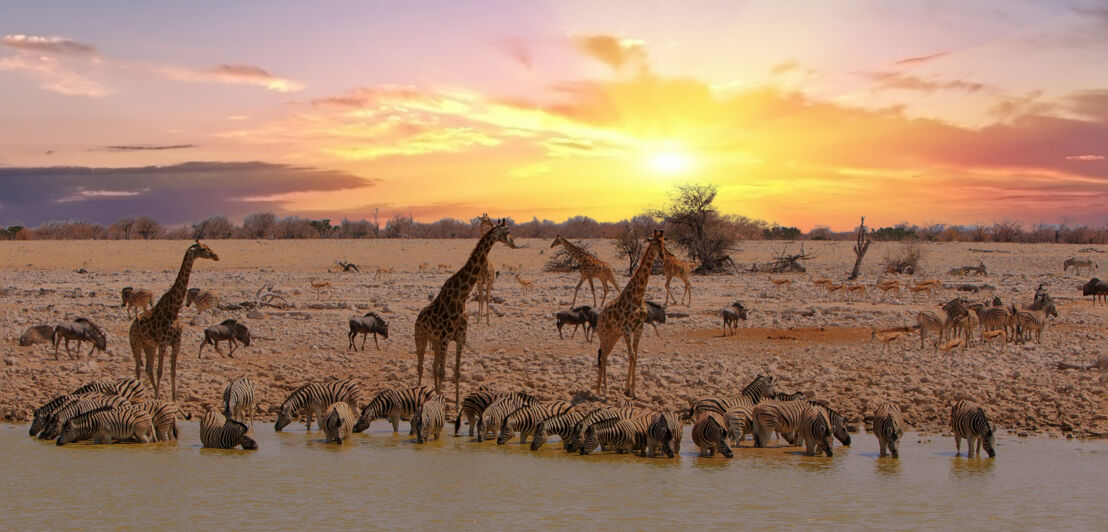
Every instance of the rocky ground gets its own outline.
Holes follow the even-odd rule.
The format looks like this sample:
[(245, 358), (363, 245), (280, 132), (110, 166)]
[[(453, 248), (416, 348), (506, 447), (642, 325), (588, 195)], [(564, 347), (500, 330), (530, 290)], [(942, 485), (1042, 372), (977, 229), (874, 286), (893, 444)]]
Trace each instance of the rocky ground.
[[(865, 300), (848, 302), (843, 295), (823, 295), (809, 282), (816, 276), (843, 279), (853, 261), (850, 242), (806, 242), (808, 273), (787, 275), (795, 281), (791, 290), (777, 290), (769, 281), (786, 275), (748, 274), (693, 276), (694, 300), (690, 307), (670, 305), (671, 318), (655, 332), (646, 326), (639, 361), (638, 402), (650, 408), (684, 410), (700, 396), (736, 393), (759, 372), (780, 378), (779, 391), (799, 391), (826, 400), (858, 424), (882, 401), (898, 402), (910, 424), (921, 430), (943, 430), (953, 398), (975, 397), (1000, 426), (1019, 432), (1108, 436), (1107, 373), (1057, 369), (1056, 362), (1087, 365), (1104, 355), (1108, 309), (1080, 297), (1080, 286), (1089, 276), (1062, 273), (1062, 261), (1069, 256), (1105, 257), (1066, 245), (924, 244), (921, 278), (942, 278), (946, 287), (930, 300), (878, 296), (874, 288), (884, 254), (896, 252), (901, 244), (876, 243), (866, 259), (862, 281), (869, 286)], [(190, 286), (217, 291), (224, 303), (249, 301), (264, 283), (287, 296), (294, 308), (267, 308), (248, 317), (245, 309), (198, 317), (192, 307), (180, 311), (187, 328), (178, 370), (178, 399), (186, 412), (216, 406), (227, 380), (244, 373), (256, 381), (260, 395), (260, 417), (267, 420), (289, 391), (305, 381), (355, 377), (371, 392), (387, 386), (416, 384), (412, 328), (417, 313), (454, 270), (433, 271), (440, 262), (456, 269), (464, 262), (475, 241), (364, 240), (360, 241), (209, 241), (221, 261), (198, 261)], [(0, 242), (0, 417), (10, 421), (26, 421), (36, 406), (87, 381), (133, 376), (134, 366), (126, 337), (130, 321), (118, 304), (122, 286), (149, 287), (157, 298), (174, 281), (186, 241), (106, 241), (102, 242)], [(496, 284), (491, 325), (470, 323), (469, 348), (463, 355), (461, 394), (482, 385), (529, 391), (550, 399), (590, 395), (596, 378), (596, 342), (558, 337), (552, 314), (569, 306), (578, 275), (545, 273), (541, 268), (552, 252), (547, 241), (533, 240), (522, 249), (495, 248), (490, 259), (496, 265), (522, 265), (522, 278), (534, 281), (534, 291), (526, 291), (504, 268)], [(1029, 303), (1036, 287), (1043, 283), (1059, 303), (1060, 318), (1053, 321), (1040, 344), (975, 347), (952, 354), (920, 347), (918, 334), (891, 348), (870, 340), (872, 329), (915, 324), (917, 312), (962, 293), (952, 288), (963, 283), (990, 285), (971, 299), (999, 296), (1006, 302)], [(108, 352), (87, 356), (87, 343), (78, 360), (55, 359), (49, 346), (19, 347), (16, 340), (29, 326), (55, 323), (78, 316), (88, 317), (108, 332)], [(208, 349), (197, 359), (203, 327), (233, 316), (249, 325), (256, 342), (223, 359)], [(347, 320), (368, 310), (379, 312), (390, 322), (390, 338), (364, 351), (347, 351)], [(736, 336), (723, 336), (718, 310), (737, 298), (753, 309)], [(619, 403), (627, 368), (622, 342), (609, 361), (610, 398)], [(741, 264), (768, 261), (785, 243), (750, 242), (734, 258)], [(944, 275), (950, 267), (974, 264), (981, 260), (989, 267), (989, 277), (968, 279)], [(626, 266), (608, 242), (596, 241), (592, 248), (619, 270)], [(339, 259), (359, 264), (361, 274), (327, 271)], [(664, 300), (663, 277), (652, 277), (647, 299)], [(318, 296), (308, 283), (312, 277), (330, 281), (336, 290)], [(587, 283), (578, 296), (578, 303), (592, 302)], [(377, 267), (394, 268), (394, 273), (375, 278)]]

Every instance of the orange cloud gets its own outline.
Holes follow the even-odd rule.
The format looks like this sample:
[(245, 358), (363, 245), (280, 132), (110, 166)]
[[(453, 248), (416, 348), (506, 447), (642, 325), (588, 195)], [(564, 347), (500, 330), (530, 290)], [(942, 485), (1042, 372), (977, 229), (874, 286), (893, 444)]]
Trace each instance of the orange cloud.
[(605, 63), (618, 72), (626, 67), (631, 67), (637, 72), (645, 72), (648, 68), (646, 51), (642, 41), (631, 39), (621, 39), (608, 35), (593, 35), (578, 37), (574, 41), (579, 49), (591, 57)]
[(176, 67), (163, 67), (157, 70), (169, 78), (182, 81), (256, 85), (277, 92), (292, 92), (302, 90), (304, 85), (291, 80), (275, 76), (263, 69), (254, 65), (232, 64), (223, 64), (209, 69), (191, 69)]

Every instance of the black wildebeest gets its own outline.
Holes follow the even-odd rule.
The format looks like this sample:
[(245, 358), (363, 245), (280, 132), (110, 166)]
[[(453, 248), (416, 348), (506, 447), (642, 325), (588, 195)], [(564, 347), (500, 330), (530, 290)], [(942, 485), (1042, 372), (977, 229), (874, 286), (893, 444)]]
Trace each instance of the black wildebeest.
[(666, 323), (666, 319), (667, 319), (665, 306), (652, 301), (644, 301), (647, 313), (644, 324), (651, 324), (657, 336), (661, 336), (657, 328), (657, 323)]
[(1100, 280), (1094, 277), (1083, 286), (1082, 296), (1092, 296), (1094, 307), (1098, 298), (1104, 303), (1108, 304), (1108, 283)]
[[(251, 336), (249, 330), (245, 325), (239, 323), (233, 319), (227, 319), (219, 324), (208, 327), (204, 330), (204, 338), (200, 345), (198, 352), (198, 358), (202, 358), (202, 352), (205, 345), (212, 345), (221, 356), (228, 356), (232, 358), (238, 342), (242, 342), (246, 346), (250, 346)], [(224, 355), (219, 348), (219, 341), (227, 341), (230, 347), (228, 355)]]
[(373, 334), (376, 346), (379, 351), (378, 334), (388, 340), (388, 323), (375, 312), (368, 312), (364, 316), (358, 317), (354, 317), (349, 320), (349, 329), (348, 336), (349, 344), (348, 349), (358, 350), (355, 345), (355, 339), (358, 334), (363, 334), (362, 351), (365, 347), (365, 341), (369, 334)]
[(736, 332), (739, 320), (747, 321), (747, 310), (741, 302), (735, 301), (728, 307), (721, 310), (720, 314), (723, 320), (724, 330), (724, 336), (729, 330), (733, 334)]
[(571, 336), (573, 339), (579, 327), (583, 325), (585, 329), (586, 340), (591, 342), (590, 334), (596, 327), (599, 314), (590, 305), (583, 305), (564, 311), (559, 311), (556, 315), (556, 325), (559, 333), (559, 337), (563, 339), (562, 332), (563, 325), (571, 324), (575, 326)]
[[(57, 325), (54, 329), (52, 335), (52, 341), (55, 351), (55, 360), (59, 359), (58, 352), (60, 342), (64, 338), (67, 354), (71, 359), (78, 358), (82, 341), (88, 341), (93, 344), (89, 353), (89, 357), (95, 349), (106, 350), (106, 336), (98, 327), (86, 318), (79, 317), (70, 322)], [(76, 340), (78, 355), (74, 356), (70, 350), (69, 341)]]

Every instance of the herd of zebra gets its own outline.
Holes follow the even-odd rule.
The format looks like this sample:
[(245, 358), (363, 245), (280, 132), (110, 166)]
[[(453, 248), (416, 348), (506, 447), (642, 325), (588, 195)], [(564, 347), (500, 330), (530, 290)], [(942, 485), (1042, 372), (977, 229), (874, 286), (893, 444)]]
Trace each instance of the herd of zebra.
[[(654, 457), (660, 452), (671, 459), (679, 454), (685, 423), (692, 422), (692, 439), (702, 458), (718, 455), (731, 458), (747, 434), (753, 438), (753, 447), (767, 447), (774, 433), (791, 445), (803, 445), (807, 454), (833, 456), (833, 437), (848, 447), (852, 442), (844, 417), (824, 402), (806, 398), (803, 393), (777, 393), (773, 376), (759, 375), (735, 397), (716, 396), (701, 398), (685, 412), (657, 412), (634, 406), (615, 407), (599, 402), (544, 401), (525, 392), (499, 392), (483, 387), (466, 396), (454, 418), (454, 434), (457, 438), (464, 420), (469, 425), (469, 436), (479, 442), (493, 437), (500, 446), (519, 433), (521, 446), (529, 441), (533, 452), (557, 434), (567, 452), (584, 455), (600, 450)], [(120, 441), (154, 442), (176, 440), (178, 411), (175, 403), (145, 398), (142, 382), (129, 378), (112, 382), (94, 381), (36, 408), (29, 435), (55, 440), (58, 446), (87, 439), (99, 444)], [(274, 428), (277, 432), (301, 417), (310, 431), (313, 419), (328, 441), (341, 444), (354, 433), (364, 432), (376, 419), (387, 419), (397, 433), (401, 420), (408, 419), (417, 444), (440, 438), (446, 424), (447, 400), (428, 386), (383, 389), (366, 402), (359, 384), (352, 380), (305, 384), (293, 390), (280, 406)], [(259, 446), (251, 436), (257, 403), (255, 385), (242, 375), (225, 386), (220, 412), (209, 411), (200, 418), (200, 439), (203, 447), (254, 450)], [(980, 405), (962, 399), (952, 406), (950, 423), (960, 455), (962, 438), (968, 440), (967, 456), (980, 455), (982, 448), (994, 458), (994, 428)], [(899, 406), (884, 402), (873, 412), (871, 430), (879, 440), (880, 456), (899, 458), (899, 443), (905, 425)]]

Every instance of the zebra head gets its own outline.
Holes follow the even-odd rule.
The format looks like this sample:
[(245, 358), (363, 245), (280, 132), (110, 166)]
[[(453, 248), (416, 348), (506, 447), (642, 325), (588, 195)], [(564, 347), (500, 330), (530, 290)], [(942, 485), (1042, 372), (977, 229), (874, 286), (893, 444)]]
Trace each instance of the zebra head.
[(257, 450), (258, 446), (257, 442), (247, 434), (249, 429), (245, 424), (239, 421), (231, 419), (226, 419), (227, 426), (235, 426), (235, 431), (239, 433), (237, 445), (241, 445), (244, 450)]
[(59, 446), (71, 443), (76, 440), (77, 434), (77, 425), (71, 420), (67, 420), (62, 426), (62, 428), (57, 438), (56, 443)]
[(372, 403), (364, 408), (359, 418), (352, 429), (353, 433), (360, 433), (368, 429), (372, 421), (378, 417), (379, 417), (375, 403)]
[(717, 448), (720, 453), (727, 458), (733, 458), (733, 453), (727, 443), (728, 432), (727, 428), (721, 425), (718, 432), (718, 439), (716, 443)]
[(537, 451), (547, 440), (547, 431), (545, 422), (541, 421), (536, 425), (532, 435), (532, 440), (530, 448), (533, 451)]
[(294, 405), (286, 401), (286, 404), (283, 404), (278, 414), (278, 416), (274, 426), (275, 431), (280, 432), (283, 428), (289, 424), (297, 417), (294, 413), (295, 409)]
[(515, 429), (516, 421), (515, 419), (505, 419), (502, 424), (496, 441), (498, 445), (504, 445), (510, 438)]
[(580, 455), (586, 455), (588, 454), (599, 445), (599, 441), (598, 432), (595, 425), (590, 425), (586, 431), (583, 441), (578, 450)]
[(892, 423), (886, 423), (884, 436), (890, 453), (893, 458), (898, 458), (898, 441), (899, 437), (896, 430), (892, 425)]
[(982, 445), (990, 458), (995, 458), (996, 453), (994, 448), (995, 442), (995, 433), (994, 428), (991, 423), (986, 422), (987, 431), (982, 436)]

